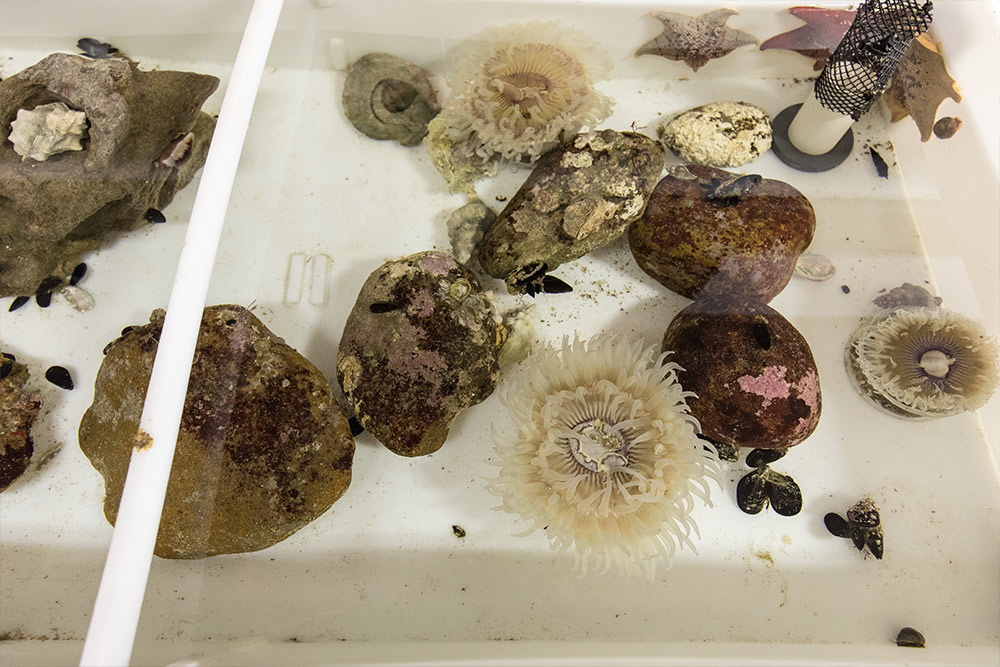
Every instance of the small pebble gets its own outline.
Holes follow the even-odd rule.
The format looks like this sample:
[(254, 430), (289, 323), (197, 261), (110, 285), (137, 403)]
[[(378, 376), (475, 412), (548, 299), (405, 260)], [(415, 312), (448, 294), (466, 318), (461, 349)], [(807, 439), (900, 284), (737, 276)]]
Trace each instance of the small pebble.
[(69, 285), (74, 286), (81, 280), (87, 271), (87, 267), (86, 263), (80, 262), (74, 269), (69, 279)]
[(46, 380), (65, 390), (71, 390), (75, 387), (72, 378), (69, 372), (66, 368), (59, 366), (52, 366), (46, 370), (45, 375)]
[(797, 276), (816, 282), (824, 281), (832, 277), (835, 273), (836, 269), (831, 260), (823, 255), (812, 253), (804, 253), (797, 258), (794, 271)]
[(8, 312), (12, 312), (18, 309), (27, 303), (30, 299), (30, 297), (24, 296), (17, 296), (12, 302), (9, 307)]
[(841, 285), (841, 289), (844, 294), (848, 294), (852, 291), (848, 285), (844, 284), (845, 285)]
[(933, 129), (934, 135), (940, 139), (948, 139), (954, 136), (962, 125), (962, 120), (957, 117), (943, 117), (934, 124)]
[(926, 646), (925, 639), (921, 632), (911, 627), (903, 627), (896, 636), (896, 645), (902, 647), (925, 648)]
[(466, 531), (460, 526), (456, 524), (452, 526), (452, 530), (455, 536), (460, 539), (466, 537)]

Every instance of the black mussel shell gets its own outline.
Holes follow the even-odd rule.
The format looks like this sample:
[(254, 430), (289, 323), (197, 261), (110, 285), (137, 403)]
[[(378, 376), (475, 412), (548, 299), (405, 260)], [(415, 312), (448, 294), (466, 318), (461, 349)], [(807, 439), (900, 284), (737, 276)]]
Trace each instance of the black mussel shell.
[(880, 525), (880, 517), (877, 508), (870, 502), (861, 501), (850, 508), (847, 512), (847, 519), (851, 524), (866, 527), (876, 527)]
[(884, 545), (883, 534), (881, 528), (876, 528), (874, 529), (869, 529), (865, 531), (865, 542), (873, 556), (877, 559), (881, 560), (884, 553)]
[(824, 516), (824, 523), (828, 531), (833, 535), (840, 538), (851, 538), (850, 526), (846, 520), (838, 514), (834, 513), (829, 513)]
[(794, 516), (802, 510), (802, 497), (800, 488), (794, 480), (789, 476), (768, 470), (765, 485), (765, 491), (773, 509), (781, 516)]
[(737, 462), (739, 454), (738, 447), (724, 443), (718, 442), (702, 434), (697, 434), (698, 438), (707, 442), (711, 443), (714, 447), (720, 459), (731, 462)]
[(352, 436), (352, 437), (356, 437), (365, 431), (365, 428), (361, 424), (356, 417), (352, 417), (348, 419), (348, 423)]
[(12, 312), (18, 309), (27, 303), (31, 298), (27, 296), (17, 296), (12, 302), (8, 308), (8, 312)]
[(783, 457), (787, 453), (787, 449), (753, 449), (747, 456), (746, 461), (746, 465), (753, 468), (757, 468), (767, 465), (776, 461)]
[(61, 366), (52, 366), (46, 370), (45, 377), (49, 382), (65, 390), (71, 390), (75, 387), (72, 378), (68, 370)]
[(765, 489), (766, 483), (765, 478), (767, 471), (766, 469), (757, 469), (747, 474), (738, 482), (736, 491), (738, 507), (747, 514), (758, 514), (766, 507), (768, 500), (768, 495)]
[(896, 646), (905, 647), (926, 648), (926, 642), (924, 637), (921, 632), (911, 627), (903, 627), (896, 636)]

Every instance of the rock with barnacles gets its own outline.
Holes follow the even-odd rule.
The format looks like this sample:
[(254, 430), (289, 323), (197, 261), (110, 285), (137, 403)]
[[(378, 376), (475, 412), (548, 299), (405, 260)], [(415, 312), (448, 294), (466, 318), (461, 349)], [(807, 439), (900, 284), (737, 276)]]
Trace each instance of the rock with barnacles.
[(764, 109), (745, 102), (717, 102), (697, 107), (684, 112), (665, 122), (658, 129), (658, 135), (668, 148), (687, 162), (718, 167), (738, 167), (754, 160), (771, 147), (772, 132), (769, 116)]
[(362, 425), (376, 438), (395, 453), (409, 457), (432, 453), (441, 447), (457, 414), (492, 394), (499, 377), (498, 353), (506, 338), (506, 330), (488, 295), (482, 292), (475, 275), (449, 255), (429, 250), (383, 264), (368, 277), (346, 322), (338, 353), (338, 378)]
[[(279, 542), (325, 512), (349, 487), (354, 447), (350, 429), (322, 372), (270, 331), (247, 309), (232, 304), (207, 307), (203, 316), (155, 550), (160, 557), (185, 559), (260, 550)], [(106, 480), (105, 515), (114, 524), (133, 448), (159, 446), (139, 429), (139, 421), (165, 314), (156, 309), (147, 325), (132, 328), (109, 345), (95, 384), (94, 401), (83, 417), (79, 431), (80, 448)]]
[(680, 366), (678, 377), (685, 390), (697, 395), (690, 399), (691, 414), (697, 418), (706, 437), (724, 444), (751, 448), (782, 449), (801, 443), (815, 430), (821, 414), (821, 395), (817, 368), (808, 344), (796, 328), (775, 310), (759, 302), (741, 297), (701, 297), (677, 314), (665, 332), (661, 349), (674, 352), (671, 360)]
[(689, 165), (685, 173), (675, 169), (658, 183), (643, 216), (629, 228), (630, 248), (639, 266), (660, 283), (683, 296), (694, 298), (702, 293), (740, 294), (768, 302), (784, 288), (794, 273), (797, 258), (811, 243), (816, 223), (813, 207), (803, 194), (787, 183), (754, 175), (741, 175), (706, 166)]
[(0, 360), (0, 492), (4, 491), (27, 470), (34, 450), (33, 440), (30, 431), (40, 409), (41, 403), (39, 394), (25, 388), (29, 375), (27, 368), (8, 355), (4, 355)]
[(345, 114), (353, 125), (368, 137), (383, 140), (397, 140), (404, 146), (415, 146), (427, 133), (428, 124), (440, 111), (434, 90), (425, 72), (420, 68), (396, 56), (386, 53), (368, 53), (349, 66), (341, 99)]
[(108, 233), (128, 231), (145, 224), (144, 213), (151, 208), (163, 209), (203, 164), (216, 121), (199, 109), (218, 84), (217, 77), (178, 71), (141, 71), (136, 63), (118, 56), (97, 60), (58, 52), (0, 83), (0, 119), (0, 131), (0, 296), (31, 295), (46, 277), (68, 275), (83, 253), (100, 247)]
[(638, 133), (603, 130), (577, 135), (562, 146), (543, 155), (528, 178), (488, 230), (477, 251), (478, 259), (485, 271), (496, 278), (505, 278), (515, 270), (532, 264), (543, 263), (551, 270), (560, 264), (576, 259), (618, 238), (642, 213), (664, 165), (665, 150), (657, 141)]

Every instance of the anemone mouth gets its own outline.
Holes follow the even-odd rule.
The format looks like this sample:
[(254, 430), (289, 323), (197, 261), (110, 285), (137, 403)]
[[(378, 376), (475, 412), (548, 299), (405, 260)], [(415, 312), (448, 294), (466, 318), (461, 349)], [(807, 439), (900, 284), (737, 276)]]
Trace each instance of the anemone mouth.
[(564, 343), (561, 352), (550, 348), (535, 354), (536, 364), (506, 384), (502, 397), (519, 428), (515, 437), (497, 442), (499, 474), (488, 486), (502, 501), (502, 508), (532, 522), (532, 530), (543, 529), (554, 550), (575, 550), (578, 571), (617, 568), (618, 572), (654, 574), (657, 561), (670, 561), (678, 544), (692, 547), (698, 528), (692, 516), (696, 498), (710, 505), (709, 480), (722, 486), (722, 470), (716, 452), (697, 438), (698, 424), (686, 409), (687, 396), (676, 381), (676, 366), (639, 341), (600, 335), (587, 342)]
[(919, 308), (902, 308), (879, 314), (856, 331), (849, 348), (853, 353), (853, 363), (863, 378), (862, 386), (863, 394), (872, 392), (913, 417), (940, 417), (978, 409), (991, 397), (997, 385), (998, 365), (996, 344), (979, 324), (960, 314), (942, 308), (923, 307)]
[(551, 23), (514, 24), (491, 30), (484, 40), (465, 44), (449, 81), (456, 96), (448, 104), (448, 136), (457, 143), (469, 142), (468, 151), (485, 159), (497, 153), (508, 159), (533, 161), (556, 144), (561, 135), (577, 133), (583, 126), (595, 124), (610, 115), (612, 101), (593, 88), (593, 81), (606, 77), (612, 67), (609, 61), (583, 33)]

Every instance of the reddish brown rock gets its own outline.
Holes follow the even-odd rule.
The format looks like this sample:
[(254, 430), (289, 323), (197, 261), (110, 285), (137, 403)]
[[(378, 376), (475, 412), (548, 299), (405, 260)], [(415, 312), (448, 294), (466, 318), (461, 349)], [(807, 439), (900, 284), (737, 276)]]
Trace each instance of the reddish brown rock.
[(683, 388), (698, 395), (688, 401), (691, 413), (699, 420), (704, 436), (727, 445), (755, 448), (786, 448), (802, 442), (816, 429), (821, 411), (821, 395), (817, 369), (809, 345), (791, 323), (769, 306), (742, 298), (704, 298), (695, 301), (676, 316), (665, 332), (661, 349), (674, 352), (670, 359), (681, 366), (678, 376)]
[[(279, 542), (324, 513), (345, 492), (350, 482), (354, 444), (346, 418), (341, 412), (321, 371), (272, 333), (251, 313), (240, 306), (224, 305), (205, 308), (154, 553), (164, 558), (192, 558), (260, 550)], [(94, 401), (83, 417), (79, 431), (80, 448), (106, 480), (105, 514), (110, 522), (115, 522), (132, 449), (158, 446), (139, 427), (139, 421), (165, 314), (157, 309), (147, 325), (135, 327), (110, 344), (96, 380)]]
[(796, 259), (810, 245), (815, 229), (815, 215), (809, 200), (790, 184), (765, 178), (738, 198), (710, 197), (715, 187), (739, 175), (712, 167), (690, 165), (662, 179), (656, 187), (642, 216), (629, 229), (630, 248), (639, 266), (660, 283), (683, 296), (694, 298), (701, 294), (739, 294), (768, 302), (782, 290), (793, 275)]
[(29, 376), (27, 368), (8, 357), (1, 357), (0, 362), (0, 440), (0, 492), (4, 491), (27, 470), (34, 448), (30, 430), (38, 414), (41, 403), (38, 393), (26, 390), (25, 385)]

